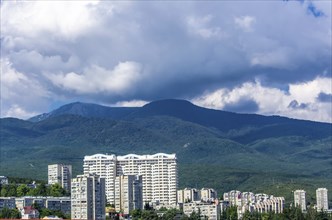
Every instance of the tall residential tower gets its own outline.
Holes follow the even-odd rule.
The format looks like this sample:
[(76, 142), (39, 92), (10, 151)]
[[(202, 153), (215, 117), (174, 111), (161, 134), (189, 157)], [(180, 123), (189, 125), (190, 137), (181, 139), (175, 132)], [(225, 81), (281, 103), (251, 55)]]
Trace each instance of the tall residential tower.
[(328, 210), (328, 190), (325, 188), (318, 188), (316, 191), (317, 208), (318, 211), (322, 210), (324, 211)]
[(71, 165), (57, 164), (51, 164), (53, 165), (48, 165), (48, 184), (55, 184), (57, 183), (62, 187), (68, 192), (70, 191), (71, 187), (72, 170), (72, 166)]
[(105, 209), (106, 204), (105, 199), (105, 179), (100, 177), (95, 174), (89, 174), (87, 175), (79, 175), (75, 178), (72, 179), (71, 192), (71, 218), (74, 219), (102, 220), (106, 220)]

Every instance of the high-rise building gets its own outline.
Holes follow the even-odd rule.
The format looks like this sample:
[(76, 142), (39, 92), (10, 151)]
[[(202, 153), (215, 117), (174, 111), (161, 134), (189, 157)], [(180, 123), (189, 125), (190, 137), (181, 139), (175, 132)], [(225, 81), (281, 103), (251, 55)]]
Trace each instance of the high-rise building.
[(71, 187), (72, 170), (72, 166), (70, 165), (58, 164), (54, 164), (52, 165), (48, 165), (48, 184), (55, 184), (57, 183), (67, 191), (70, 191)]
[(123, 156), (108, 155), (98, 154), (90, 156), (85, 156), (84, 161), (84, 174), (95, 173), (106, 179), (106, 196), (108, 203), (115, 204), (114, 195), (114, 184), (116, 176), (127, 175), (142, 175), (143, 191), (143, 203), (149, 202), (153, 204), (168, 205), (176, 205), (177, 199), (177, 185), (178, 181), (177, 176), (177, 160), (175, 154), (169, 154), (159, 153), (152, 155), (139, 155), (131, 154)]
[(325, 188), (318, 188), (316, 191), (317, 208), (318, 211), (323, 210), (325, 211), (328, 210), (328, 190)]
[(175, 154), (169, 154), (159, 153), (152, 155), (139, 155), (131, 154), (117, 157), (117, 175), (141, 175), (143, 184), (143, 202), (146, 203), (147, 202), (158, 205), (176, 206), (177, 200), (177, 185), (178, 181), (177, 176), (177, 159)]
[(74, 219), (104, 220), (106, 219), (105, 210), (106, 205), (105, 196), (105, 179), (100, 177), (95, 174), (89, 174), (87, 175), (79, 175), (75, 178), (72, 179), (71, 188), (71, 218)]
[(115, 155), (111, 155), (95, 154), (96, 155), (89, 156), (85, 156), (84, 159), (83, 170), (84, 168), (84, 174), (92, 174), (94, 173), (105, 179), (105, 188), (107, 203), (112, 204), (114, 204), (114, 183), (116, 175), (116, 157)]
[(298, 190), (294, 191), (294, 203), (295, 207), (300, 207), (302, 211), (305, 211), (306, 209), (306, 192), (303, 190)]
[(117, 176), (115, 180), (115, 207), (116, 211), (121, 212), (126, 215), (128, 215), (129, 214), (131, 210), (138, 209), (143, 209), (142, 185), (142, 176), (136, 175), (128, 175), (126, 176)]

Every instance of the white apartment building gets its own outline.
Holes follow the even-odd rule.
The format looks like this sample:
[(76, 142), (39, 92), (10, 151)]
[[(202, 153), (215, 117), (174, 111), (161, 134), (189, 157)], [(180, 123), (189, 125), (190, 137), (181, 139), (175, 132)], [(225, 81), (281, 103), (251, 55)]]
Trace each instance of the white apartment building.
[(142, 176), (136, 175), (129, 175), (125, 176), (117, 176), (115, 180), (115, 208), (117, 212), (121, 212), (126, 215), (128, 215), (129, 214), (131, 210), (138, 209), (143, 209), (143, 204), (142, 183)]
[(105, 187), (106, 197), (107, 203), (112, 204), (114, 204), (114, 183), (116, 175), (116, 156), (114, 155), (94, 154), (96, 155), (89, 156), (85, 156), (84, 159), (83, 167), (84, 173), (85, 175), (92, 174), (96, 174), (100, 176), (101, 178), (105, 178)]
[(328, 209), (328, 190), (325, 188), (318, 188), (316, 191), (317, 208), (318, 211), (322, 211), (320, 210), (327, 211)]
[(79, 175), (75, 178), (72, 179), (71, 192), (71, 218), (74, 219), (104, 220), (106, 219), (105, 210), (106, 205), (105, 196), (105, 179), (100, 177), (95, 174), (89, 174), (87, 175)]
[(178, 204), (189, 202), (195, 201), (199, 201), (200, 199), (200, 191), (194, 188), (184, 188), (186, 189), (178, 190), (177, 193), (177, 200)]
[(306, 192), (303, 190), (298, 190), (294, 191), (294, 203), (295, 207), (300, 207), (302, 211), (305, 211), (306, 209)]
[(57, 164), (51, 164), (53, 165), (48, 165), (48, 184), (54, 184), (58, 183), (61, 186), (67, 191), (70, 191), (71, 188), (70, 183), (71, 185), (72, 171), (72, 167), (71, 165)]
[(202, 188), (200, 191), (200, 199), (204, 201), (215, 201), (213, 200), (217, 199), (217, 191), (211, 188)]
[(130, 154), (123, 156), (117, 156), (117, 175), (141, 175), (143, 184), (143, 203), (147, 202), (158, 205), (172, 205), (175, 207), (177, 203), (177, 186), (178, 182), (177, 173), (177, 159), (175, 154), (170, 154), (159, 153), (152, 155), (140, 155)]

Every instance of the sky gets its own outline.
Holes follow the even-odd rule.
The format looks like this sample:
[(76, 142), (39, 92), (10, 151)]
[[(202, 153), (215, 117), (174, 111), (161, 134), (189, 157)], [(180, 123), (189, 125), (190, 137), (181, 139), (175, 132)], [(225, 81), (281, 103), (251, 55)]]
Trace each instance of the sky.
[(332, 46), (331, 1), (283, 1), (97, 1), (17, 1), (1, 1), (1, 117), (14, 117), (25, 119), (38, 114), (50, 111), (64, 104), (77, 101), (113, 106), (141, 106), (151, 101), (171, 98), (188, 100), (199, 106), (242, 113), (253, 113), (265, 115), (277, 115), (332, 123)]

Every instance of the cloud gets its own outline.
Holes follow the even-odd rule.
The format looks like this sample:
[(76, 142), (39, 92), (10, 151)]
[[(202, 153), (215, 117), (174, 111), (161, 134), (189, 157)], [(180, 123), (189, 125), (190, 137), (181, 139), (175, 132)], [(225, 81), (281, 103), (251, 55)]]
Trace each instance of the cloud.
[(223, 108), (223, 110), (232, 112), (243, 113), (255, 113), (259, 110), (259, 106), (258, 105), (254, 100), (246, 99), (240, 99), (238, 102), (234, 103), (230, 103), (226, 104)]
[(39, 112), (34, 110), (47, 106), (48, 99), (50, 98), (50, 93), (35, 79), (29, 78), (24, 74), (13, 69), (11, 64), (9, 60), (5, 59), (0, 59), (1, 69), (1, 117), (10, 117), (27, 118)]
[(53, 84), (66, 90), (72, 90), (80, 94), (97, 94), (102, 92), (111, 93), (125, 93), (132, 85), (138, 81), (141, 73), (141, 65), (135, 62), (122, 62), (115, 66), (113, 70), (108, 70), (98, 66), (92, 66), (84, 70), (82, 74), (72, 72), (64, 74), (45, 74), (51, 80)]
[(327, 94), (323, 92), (320, 92), (318, 95), (317, 99), (321, 102), (332, 103), (332, 94)]
[(142, 100), (131, 100), (129, 101), (121, 101), (114, 104), (113, 106), (118, 107), (141, 107), (147, 104), (149, 102)]
[[(177, 98), (192, 99), (217, 92), (228, 95), (219, 106), (235, 104), (243, 100), (253, 100), (259, 105), (259, 112), (266, 114), (277, 114), (290, 110), (286, 108), (293, 99), (301, 103), (312, 103), (303, 111), (320, 107), (325, 108), (318, 97), (319, 92), (331, 94), (327, 84), (322, 91), (317, 84), (301, 85), (320, 79), (331, 77), (331, 1), (295, 1), (249, 2), (213, 1), (208, 3), (199, 1), (185, 2), (156, 2), (78, 1), (58, 2), (54, 1), (3, 1), (1, 5), (1, 58), (11, 64), (8, 71), (25, 83), (26, 90), (35, 95), (37, 101), (21, 101), (22, 88), (18, 89), (14, 86), (6, 87), (7, 93), (1, 94), (2, 108), (7, 110), (16, 105), (29, 112), (47, 112), (52, 107), (72, 101), (92, 102), (111, 105), (132, 100), (152, 100), (168, 98)], [(242, 100), (235, 93), (247, 92), (258, 93), (256, 91), (276, 95), (266, 97), (254, 98), (241, 94)], [(324, 16), (315, 16), (307, 9), (312, 4), (311, 11), (322, 12)], [(10, 93), (15, 99), (3, 99)], [(293, 95), (289, 98), (284, 94), (286, 90)], [(4, 87), (5, 81), (1, 78), (1, 86)]]
[(253, 31), (253, 24), (254, 24), (256, 20), (255, 17), (249, 16), (243, 16), (239, 17), (235, 17), (234, 20), (235, 24), (242, 29), (242, 30), (246, 32), (250, 32)]
[[(258, 81), (250, 83), (245, 83), (230, 90), (228, 89), (219, 89), (212, 92), (208, 92), (203, 95), (197, 97), (192, 100), (195, 104), (211, 108), (238, 112), (257, 113), (267, 115), (271, 115), (275, 114), (295, 118), (328, 122), (332, 122), (332, 107), (330, 102), (318, 101), (315, 98), (321, 96), (322, 92), (327, 90), (331, 93), (332, 87), (328, 87), (332, 83), (332, 78), (320, 78), (320, 77), (310, 81), (297, 84), (288, 84), (289, 89), (287, 92), (280, 89), (265, 87)], [(299, 91), (305, 91), (300, 96)]]
[(96, 25), (96, 18), (93, 14), (92, 6), (99, 2), (95, 1), (84, 1), (80, 2), (74, 1), (68, 1), (64, 2), (60, 1), (31, 1), (27, 2), (19, 1), (13, 2), (2, 2), (1, 9), (2, 16), (6, 18), (2, 22), (2, 30), (5, 35), (19, 34), (26, 37), (37, 37), (41, 34), (50, 33), (55, 37), (66, 38), (64, 39), (74, 40), (78, 35), (83, 34), (92, 26)]

